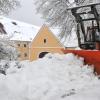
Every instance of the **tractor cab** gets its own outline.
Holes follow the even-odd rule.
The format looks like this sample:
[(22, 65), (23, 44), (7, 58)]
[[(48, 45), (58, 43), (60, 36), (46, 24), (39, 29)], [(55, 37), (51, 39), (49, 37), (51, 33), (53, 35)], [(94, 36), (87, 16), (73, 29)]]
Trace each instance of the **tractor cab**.
[(77, 32), (78, 43), (80, 48), (85, 49), (99, 49), (100, 51), (100, 10), (99, 12), (100, 7), (100, 3), (95, 3), (97, 4), (93, 4), (82, 6), (72, 8), (68, 8), (71, 10), (73, 16), (74, 16), (77, 23), (77, 30), (76, 34)]

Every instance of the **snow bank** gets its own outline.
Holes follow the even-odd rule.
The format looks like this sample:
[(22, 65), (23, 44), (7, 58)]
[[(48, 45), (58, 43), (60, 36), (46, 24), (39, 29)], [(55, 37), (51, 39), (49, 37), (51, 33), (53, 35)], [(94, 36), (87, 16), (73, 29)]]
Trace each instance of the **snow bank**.
[[(10, 68), (7, 75), (5, 76), (1, 74), (0, 77), (0, 100), (82, 100), (83, 96), (85, 99), (84, 100), (98, 100), (100, 93), (96, 94), (94, 94), (96, 90), (98, 89), (99, 90), (100, 88), (100, 84), (99, 86), (100, 81), (98, 79), (93, 73), (93, 67), (87, 66), (89, 65), (84, 65), (84, 59), (73, 55), (73, 54), (62, 55), (56, 54), (48, 54), (42, 59), (36, 60), (38, 61), (28, 62), (30, 61), (23, 62), (21, 63), (25, 66), (19, 70), (15, 71), (15, 73), (10, 72)], [(84, 97), (84, 93), (88, 92), (89, 95), (87, 95)], [(90, 98), (93, 93), (94, 95), (94, 98)], [(91, 91), (87, 91), (88, 90), (89, 90)], [(81, 98), (80, 96), (81, 94)]]

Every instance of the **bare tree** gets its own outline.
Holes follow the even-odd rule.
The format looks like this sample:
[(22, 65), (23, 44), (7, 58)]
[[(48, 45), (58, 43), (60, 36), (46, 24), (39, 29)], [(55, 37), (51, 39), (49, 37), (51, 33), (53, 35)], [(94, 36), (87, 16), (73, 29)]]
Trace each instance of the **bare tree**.
[[(71, 13), (71, 11), (67, 9), (70, 7), (73, 7), (73, 5), (77, 6), (84, 5), (95, 2), (95, 0), (38, 0), (36, 1), (37, 7), (37, 12), (41, 13), (42, 14), (44, 19), (46, 19), (46, 21), (49, 25), (54, 26), (60, 27), (60, 36), (61, 38), (65, 38), (70, 35), (71, 35), (72, 29), (74, 27), (76, 27), (76, 23), (75, 19)], [(74, 2), (69, 2), (72, 1)]]
[[(2, 28), (2, 31), (0, 31), (0, 35), (1, 33), (0, 38), (0, 61), (2, 59), (11, 60), (15, 60), (17, 57), (17, 52), (14, 47), (13, 47), (9, 45), (10, 43), (9, 38), (3, 37), (3, 39), (1, 35), (6, 34), (8, 33), (4, 30), (4, 26), (0, 23), (0, 27)], [(2, 15), (7, 14), (12, 10), (16, 8), (16, 7), (20, 5), (20, 2), (17, 0), (0, 0), (0, 14)]]
[(3, 14), (8, 14), (11, 10), (17, 8), (15, 7), (20, 5), (20, 4), (18, 0), (0, 0), (0, 12), (1, 16)]

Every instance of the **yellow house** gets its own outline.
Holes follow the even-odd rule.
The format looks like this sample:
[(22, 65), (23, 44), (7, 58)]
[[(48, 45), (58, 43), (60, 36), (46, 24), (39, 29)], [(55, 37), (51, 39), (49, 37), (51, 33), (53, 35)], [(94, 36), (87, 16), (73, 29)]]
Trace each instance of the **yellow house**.
[[(16, 47), (19, 53), (19, 60), (35, 60), (39, 58), (42, 58), (45, 54), (50, 53), (63, 53), (61, 49), (65, 49), (64, 48), (65, 45), (66, 49), (75, 49), (77, 46), (74, 45), (76, 44), (76, 42), (72, 40), (78, 40), (74, 37), (76, 36), (72, 36), (71, 37), (70, 41), (69, 39), (63, 39), (60, 41), (59, 41), (57, 36), (56, 35), (56, 34), (58, 30), (57, 28), (56, 32), (54, 28), (53, 31), (52, 29), (50, 30), (48, 27), (49, 26), (43, 25), (39, 31), (39, 27), (25, 23), (14, 20), (8, 18), (2, 17), (0, 17), (0, 30), (2, 34), (2, 32), (5, 33), (7, 35), (11, 36), (10, 37), (11, 42), (13, 41), (15, 44), (14, 43), (15, 49)], [(72, 31), (73, 35), (74, 35), (75, 31), (74, 30)], [(13, 43), (9, 44), (13, 46)], [(53, 33), (50, 31), (52, 30), (53, 32)], [(62, 42), (63, 44), (63, 45), (61, 44)], [(74, 46), (75, 46), (75, 48), (73, 48)]]
[(65, 48), (64, 47), (60, 42), (58, 39), (51, 31), (46, 25), (43, 25), (41, 29), (40, 29), (38, 33), (31, 43), (30, 45), (29, 52), (30, 54), (29, 59), (32, 60), (30, 61), (35, 60), (39, 58), (42, 58), (45, 54), (50, 53), (63, 53), (61, 49)]
[(19, 58), (17, 59), (22, 60), (31, 60), (29, 61), (35, 60), (39, 58), (41, 58), (45, 56), (45, 54), (50, 53), (61, 53), (59, 54), (63, 53), (61, 49), (64, 49), (64, 47), (60, 42), (58, 39), (51, 31), (48, 27), (49, 26), (43, 25), (39, 31), (36, 35), (34, 39), (31, 41), (15, 41), (16, 47), (19, 52)]

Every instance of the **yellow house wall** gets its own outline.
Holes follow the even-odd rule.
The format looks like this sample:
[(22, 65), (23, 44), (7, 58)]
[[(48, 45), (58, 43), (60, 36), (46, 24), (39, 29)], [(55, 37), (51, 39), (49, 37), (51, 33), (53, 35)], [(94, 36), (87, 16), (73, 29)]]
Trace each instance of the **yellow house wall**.
[[(38, 33), (33, 41), (32, 40), (31, 47), (63, 47), (63, 46), (53, 33), (51, 32), (47, 26), (43, 26)], [(44, 39), (48, 40), (46, 41), (48, 42), (44, 43)]]
[(30, 57), (30, 61), (35, 60), (39, 58), (39, 54), (42, 52), (57, 53), (63, 54), (62, 50), (61, 49), (63, 48), (30, 48), (30, 55), (31, 53)]

